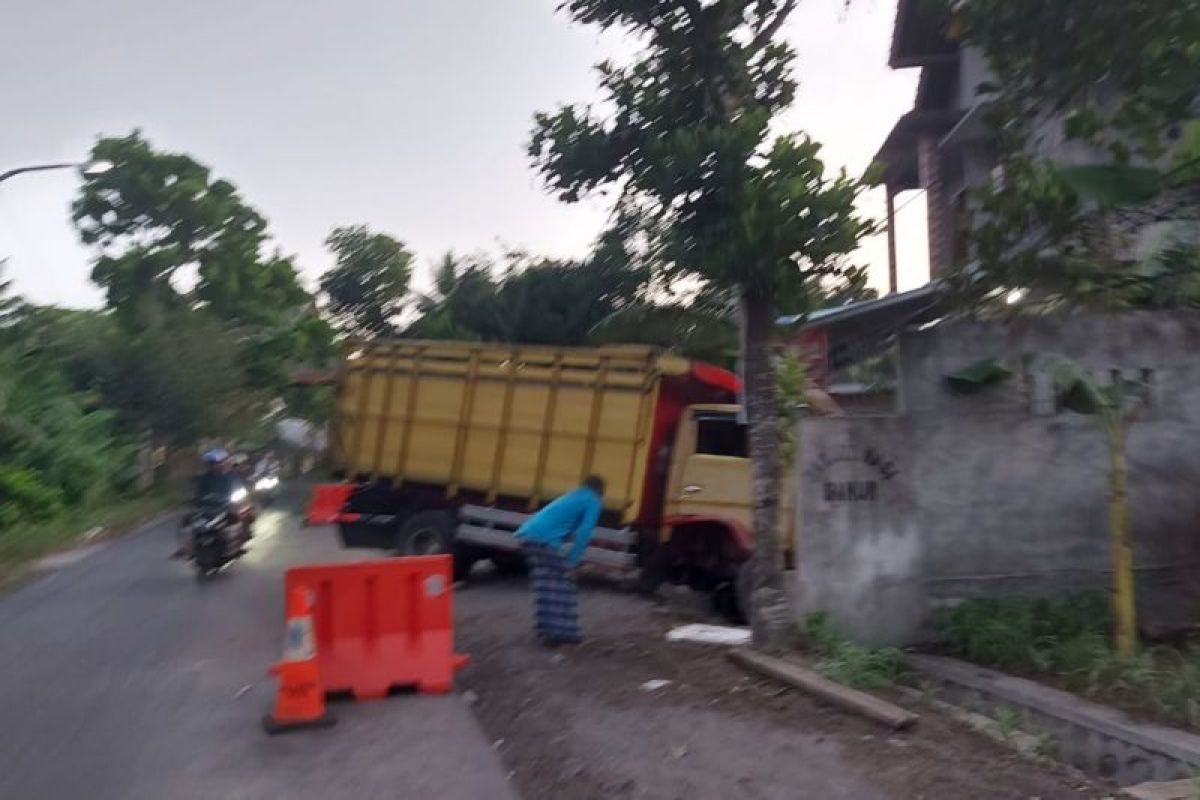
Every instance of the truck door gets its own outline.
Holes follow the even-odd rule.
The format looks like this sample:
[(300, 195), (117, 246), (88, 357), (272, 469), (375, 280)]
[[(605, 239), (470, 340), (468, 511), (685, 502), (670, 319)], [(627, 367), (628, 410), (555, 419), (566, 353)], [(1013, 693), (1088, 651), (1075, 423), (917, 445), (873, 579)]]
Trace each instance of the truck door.
[(668, 514), (724, 517), (740, 522), (748, 528), (751, 522), (751, 475), (750, 462), (747, 456), (745, 427), (739, 423), (736, 412), (694, 409), (682, 422), (677, 442), (668, 502)]

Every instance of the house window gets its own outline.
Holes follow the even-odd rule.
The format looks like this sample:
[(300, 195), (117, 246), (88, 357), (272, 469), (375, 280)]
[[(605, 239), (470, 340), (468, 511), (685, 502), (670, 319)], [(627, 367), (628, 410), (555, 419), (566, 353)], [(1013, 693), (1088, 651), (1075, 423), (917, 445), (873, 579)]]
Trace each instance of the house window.
[(700, 412), (694, 416), (697, 426), (696, 454), (747, 458), (746, 427), (738, 422), (736, 415), (732, 414)]

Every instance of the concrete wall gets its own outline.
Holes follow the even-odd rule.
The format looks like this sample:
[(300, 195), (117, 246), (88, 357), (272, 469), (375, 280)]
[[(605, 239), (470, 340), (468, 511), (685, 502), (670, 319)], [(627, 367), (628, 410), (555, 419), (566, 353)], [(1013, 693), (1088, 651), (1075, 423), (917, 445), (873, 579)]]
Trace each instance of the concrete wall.
[[(794, 473), (799, 500), (797, 594), (801, 615), (825, 609), (844, 630), (870, 643), (905, 644), (927, 637), (936, 610), (969, 597), (1021, 594), (1055, 594), (1109, 586), (1106, 444), (1096, 419), (1054, 410), (1050, 376), (1036, 363), (1039, 356), (1057, 355), (1071, 358), (1107, 377), (1115, 370), (1151, 383), (1150, 403), (1129, 433), (1129, 476), (1142, 623), (1158, 627), (1196, 620), (1200, 582), (1200, 354), (1200, 314), (1137, 313), (1120, 316), (1095, 316), (949, 324), (901, 337), (899, 414), (864, 418), (805, 418), (801, 423), (799, 460)], [(977, 395), (961, 396), (947, 391), (945, 376), (980, 360), (1000, 357), (1015, 371), (1012, 378)]]
[(963, 109), (970, 109), (982, 100), (985, 96), (980, 94), (978, 90), (981, 85), (996, 81), (985, 54), (980, 48), (969, 45), (965, 45), (960, 49), (957, 94), (957, 107)]

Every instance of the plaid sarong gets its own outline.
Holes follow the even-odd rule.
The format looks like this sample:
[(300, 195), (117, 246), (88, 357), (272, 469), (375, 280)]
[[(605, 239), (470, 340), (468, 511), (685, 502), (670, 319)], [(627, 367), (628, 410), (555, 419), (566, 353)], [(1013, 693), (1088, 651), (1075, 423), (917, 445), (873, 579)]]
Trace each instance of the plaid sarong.
[(534, 596), (535, 630), (540, 638), (558, 641), (578, 641), (581, 637), (578, 621), (578, 608), (575, 584), (569, 575), (565, 559), (555, 548), (539, 542), (525, 541), (521, 545), (523, 555), (529, 567), (532, 590)]

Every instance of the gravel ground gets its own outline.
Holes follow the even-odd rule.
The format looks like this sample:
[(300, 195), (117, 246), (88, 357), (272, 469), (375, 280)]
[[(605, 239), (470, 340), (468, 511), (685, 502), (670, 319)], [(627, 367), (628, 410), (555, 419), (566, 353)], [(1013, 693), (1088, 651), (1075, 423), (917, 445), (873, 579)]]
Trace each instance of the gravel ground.
[[(586, 642), (581, 646), (550, 651), (534, 643), (530, 629), (530, 604), (525, 581), (483, 574), (456, 594), (458, 649), (473, 656), (459, 683), (526, 800), (611, 798), (657, 800), (778, 799), (920, 800), (1106, 798), (1114, 793), (1027, 760), (925, 708), (915, 731), (893, 736), (877, 726), (824, 706), (800, 693), (751, 677), (727, 660), (719, 647), (665, 642), (664, 632), (681, 620), (674, 609), (603, 586), (588, 586), (581, 595)], [(672, 682), (650, 693), (640, 685), (655, 678)]]

